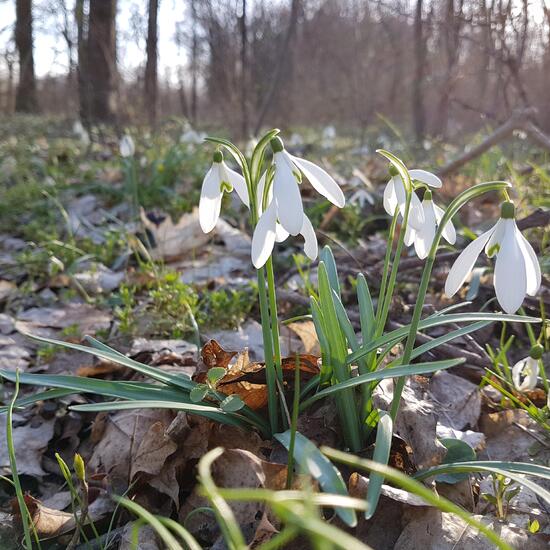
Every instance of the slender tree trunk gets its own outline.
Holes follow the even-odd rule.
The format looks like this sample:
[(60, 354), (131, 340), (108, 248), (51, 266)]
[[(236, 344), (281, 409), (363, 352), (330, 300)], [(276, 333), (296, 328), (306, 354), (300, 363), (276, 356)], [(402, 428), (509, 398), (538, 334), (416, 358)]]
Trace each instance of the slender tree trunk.
[(277, 64), (274, 73), (272, 82), (267, 94), (265, 97), (260, 109), (260, 113), (254, 129), (254, 135), (258, 134), (262, 126), (277, 92), (285, 66), (287, 59), (290, 54), (290, 44), (296, 30), (298, 15), (300, 4), (300, 0), (292, 0), (290, 14), (290, 18), (286, 33), (284, 37)]
[(19, 81), (16, 92), (15, 109), (18, 112), (36, 112), (38, 107), (33, 52), (33, 35), (32, 26), (33, 22), (32, 11), (32, 0), (16, 0), (16, 13), (15, 42), (19, 57)]
[(90, 0), (87, 48), (87, 57), (86, 78), (89, 84), (90, 96), (90, 117), (91, 121), (114, 122), (116, 115), (116, 33), (115, 29), (116, 7), (116, 0)]
[(197, 91), (198, 65), (197, 61), (198, 55), (198, 45), (197, 24), (198, 26), (196, 7), (196, 0), (191, 0), (192, 24), (192, 40), (191, 63), (191, 110), (190, 114), (191, 122), (194, 127), (197, 123)]
[(246, 0), (242, 0), (242, 14), (240, 18), (241, 50), (240, 54), (241, 70), (241, 76), (240, 80), (241, 90), (240, 104), (241, 110), (241, 135), (243, 139), (247, 137), (249, 132), (248, 103), (247, 91), (248, 89), (248, 45), (247, 28), (246, 11), (247, 7)]
[(88, 80), (87, 61), (87, 30), (85, 10), (85, 0), (76, 0), (74, 14), (77, 26), (77, 77), (78, 87), (79, 109), (80, 118), (87, 126), (90, 121), (90, 92)]
[(147, 58), (145, 72), (145, 82), (144, 91), (145, 107), (148, 112), (149, 122), (153, 127), (156, 123), (157, 113), (158, 75), (157, 71), (158, 57), (158, 51), (157, 47), (158, 41), (158, 10), (159, 0), (149, 0), (148, 25), (148, 29), (146, 45)]
[(420, 141), (424, 138), (426, 122), (423, 98), (423, 85), (426, 56), (426, 50), (423, 38), (423, 19), (422, 15), (423, 7), (423, 0), (417, 0), (415, 12), (413, 33), (415, 61), (414, 76), (412, 99), (413, 103), (412, 107), (413, 111), (414, 129), (416, 139)]

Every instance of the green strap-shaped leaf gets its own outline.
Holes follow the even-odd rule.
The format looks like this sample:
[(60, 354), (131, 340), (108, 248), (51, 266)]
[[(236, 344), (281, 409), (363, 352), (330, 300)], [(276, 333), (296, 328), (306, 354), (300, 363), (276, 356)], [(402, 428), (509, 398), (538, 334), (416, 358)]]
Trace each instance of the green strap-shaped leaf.
[[(375, 443), (375, 448), (372, 460), (385, 466), (388, 462), (392, 442), (393, 426), (393, 422), (391, 416), (384, 411), (378, 411), (380, 416), (377, 426), (377, 431)], [(365, 515), (366, 520), (372, 518), (376, 510), (384, 478), (380, 473), (372, 472), (369, 477), (369, 483), (367, 491), (367, 502), (368, 506)]]
[[(321, 453), (314, 443), (297, 431), (295, 434), (294, 453), (294, 459), (299, 464), (303, 471), (307, 473), (317, 480), (320, 486), (324, 492), (348, 496), (348, 493), (346, 485), (339, 470), (332, 464), (328, 458)], [(335, 510), (338, 515), (348, 526), (353, 527), (357, 524), (356, 514), (353, 510), (345, 508), (336, 508)], [(274, 436), (288, 451), (290, 444), (291, 434), (289, 429), (282, 433), (275, 434)]]

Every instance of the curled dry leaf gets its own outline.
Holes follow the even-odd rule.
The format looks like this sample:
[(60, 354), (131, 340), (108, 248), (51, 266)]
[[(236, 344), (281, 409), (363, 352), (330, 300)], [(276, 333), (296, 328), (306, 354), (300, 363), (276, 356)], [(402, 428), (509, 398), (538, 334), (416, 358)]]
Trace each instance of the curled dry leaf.
[[(223, 368), (228, 372), (218, 381), (216, 389), (226, 395), (237, 395), (250, 407), (254, 410), (263, 409), (267, 404), (268, 395), (266, 381), (265, 362), (250, 362), (247, 349), (239, 353), (235, 351), (225, 351), (216, 340), (210, 340), (201, 350), (202, 363), (194, 376), (194, 380), (199, 383), (206, 383), (208, 371), (212, 368)], [(306, 381), (319, 372), (318, 359), (315, 355), (301, 354), (297, 356), (282, 358), (283, 381), (285, 385), (292, 384), (297, 360), (299, 365), (301, 380)]]
[[(73, 514), (54, 509), (47, 507), (42, 503), (30, 495), (24, 495), (25, 503), (29, 511), (35, 529), (40, 538), (51, 538), (70, 531), (75, 527), (75, 522)], [(16, 522), (21, 525), (21, 513), (17, 499), (12, 499), (12, 511)]]

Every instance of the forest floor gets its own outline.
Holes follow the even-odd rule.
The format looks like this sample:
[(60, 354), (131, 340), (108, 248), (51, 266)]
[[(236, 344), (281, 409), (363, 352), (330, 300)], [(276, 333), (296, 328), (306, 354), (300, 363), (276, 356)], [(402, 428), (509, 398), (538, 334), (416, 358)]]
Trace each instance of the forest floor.
[[(134, 128), (136, 188), (129, 184), (129, 164), (119, 156), (119, 140), (107, 131), (88, 144), (75, 134), (71, 123), (64, 120), (15, 118), (0, 125), (0, 370), (25, 374), (76, 375), (90, 380), (90, 393), (76, 392), (34, 402), (30, 396), (45, 388), (22, 383), (18, 398), (29, 398), (29, 405), (14, 409), (12, 438), (19, 477), (43, 548), (132, 548), (133, 532), (139, 539), (138, 548), (167, 548), (149, 521), (137, 522), (135, 514), (118, 506), (111, 496), (126, 495), (152, 513), (177, 520), (206, 548), (225, 548), (219, 523), (197, 481), (197, 463), (210, 450), (221, 446), (227, 450), (212, 466), (213, 481), (220, 487), (285, 489), (287, 451), (277, 440), (185, 412), (155, 408), (96, 413), (75, 411), (71, 407), (101, 400), (93, 391), (93, 381), (144, 381), (143, 375), (117, 362), (29, 338), (26, 334), (82, 345), (89, 334), (132, 359), (170, 374), (199, 378), (213, 356), (216, 367), (231, 368), (239, 361), (245, 366), (237, 392), (253, 410), (264, 416), (266, 395), (262, 337), (255, 272), (250, 261), (250, 242), (244, 210), (228, 196), (216, 231), (205, 236), (199, 229), (197, 208), (202, 180), (211, 162), (212, 147), (181, 141), (182, 123), (171, 121), (154, 135)], [(465, 358), (464, 365), (408, 380), (390, 454), (390, 464), (408, 475), (444, 460), (446, 439), (467, 442), (477, 459), (550, 465), (547, 395), (542, 386), (522, 395), (509, 387), (510, 399), (488, 384), (488, 370), (507, 369), (530, 352), (529, 334), (520, 323), (494, 323), (423, 354), (422, 361)], [(429, 141), (416, 153), (386, 129), (367, 137), (368, 147), (348, 138), (322, 135), (322, 131), (305, 130), (287, 139), (289, 150), (323, 165), (343, 187), (348, 204), (340, 211), (303, 186), (304, 203), (321, 245), (331, 245), (342, 282), (342, 297), (353, 325), (360, 326), (354, 288), (356, 275), (364, 273), (375, 297), (380, 285), (390, 222), (381, 205), (388, 164), (373, 151), (380, 146), (400, 156), (408, 166), (433, 171), (461, 153), (461, 148)], [(542, 318), (550, 308), (550, 231), (545, 213), (550, 206), (550, 155), (533, 148), (518, 135), (509, 146), (496, 147), (446, 179), (438, 201), (444, 203), (475, 182), (503, 179), (513, 181), (520, 225), (539, 256), (544, 279), (538, 295), (525, 301), (526, 314)], [(359, 512), (357, 526), (349, 527), (329, 508), (323, 514), (326, 524), (351, 534), (359, 542), (378, 550), (394, 548), (492, 548), (490, 542), (461, 519), (388, 482), (383, 487), (375, 516), (367, 521)], [(550, 504), (522, 485), (486, 472), (441, 477), (427, 486), (493, 527), (512, 548), (547, 548), (550, 541)], [(470, 302), (463, 311), (494, 310), (491, 262), (482, 256), (470, 282), (453, 301), (442, 293), (449, 266), (467, 242), (499, 218), (499, 197), (489, 196), (464, 208), (454, 220), (459, 235), (457, 246), (440, 249), (430, 286), (425, 314), (434, 313), (461, 299)], [(317, 264), (306, 259), (299, 236), (279, 247), (274, 258), (281, 321), (309, 314), (309, 295), (317, 289)], [(286, 523), (280, 510), (260, 500), (231, 504), (244, 538), (254, 548), (261, 548)], [(409, 324), (424, 264), (409, 249), (403, 257), (387, 328), (394, 329)], [(344, 449), (333, 401), (319, 401), (298, 419), (298, 431), (319, 446)], [(312, 359), (314, 373), (320, 350), (313, 322), (304, 317), (281, 325), (281, 353), (291, 364), (297, 352)], [(75, 452), (83, 456), (88, 479), (88, 518), (75, 539), (74, 495), (61, 472), (56, 453), (72, 468)], [(21, 537), (14, 488), (0, 477), (0, 548), (18, 548)], [(364, 498), (369, 480), (352, 467), (340, 469), (352, 497)], [(0, 415), (0, 475), (11, 477), (6, 414)], [(316, 534), (299, 527), (289, 548), (317, 547)], [(0, 387), (0, 405), (9, 405), (16, 385), (6, 380)], [(430, 329), (423, 334), (435, 339), (457, 326)], [(359, 454), (372, 458), (374, 440)], [(381, 392), (391, 391), (391, 379), (380, 384)], [(302, 366), (304, 382), (312, 375)], [(401, 343), (391, 353), (399, 356)], [(541, 340), (548, 346), (548, 331)]]

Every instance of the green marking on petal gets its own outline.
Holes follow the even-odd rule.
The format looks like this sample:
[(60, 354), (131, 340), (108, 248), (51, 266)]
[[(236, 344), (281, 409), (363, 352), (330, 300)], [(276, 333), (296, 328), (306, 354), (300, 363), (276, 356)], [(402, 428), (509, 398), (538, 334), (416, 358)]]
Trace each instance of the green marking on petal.
[(496, 243), (490, 247), (487, 252), (487, 256), (491, 258), (492, 257), (500, 251), (500, 244), (498, 243)]
[(225, 192), (229, 193), (233, 191), (233, 187), (230, 183), (226, 181), (222, 181), (220, 184), (220, 192)]

